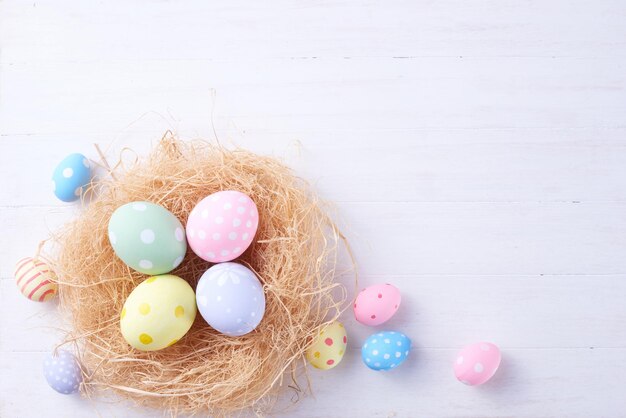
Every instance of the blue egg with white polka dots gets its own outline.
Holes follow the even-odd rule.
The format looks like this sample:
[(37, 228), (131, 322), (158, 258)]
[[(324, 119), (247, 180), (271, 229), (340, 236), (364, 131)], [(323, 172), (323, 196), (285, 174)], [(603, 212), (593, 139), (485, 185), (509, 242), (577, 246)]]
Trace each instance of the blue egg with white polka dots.
[(85, 156), (79, 153), (75, 153), (69, 155), (62, 160), (54, 170), (52, 178), (52, 185), (54, 193), (61, 201), (67, 202), (71, 202), (79, 199), (84, 187), (90, 183), (91, 177), (91, 170), (89, 161)]
[(405, 361), (409, 353), (411, 346), (411, 342), (409, 338), (401, 332), (393, 331), (386, 331), (373, 334), (366, 340), (362, 347), (362, 359), (366, 366), (373, 370), (382, 371), (390, 370), (395, 368)]
[(44, 360), (43, 367), (43, 373), (50, 387), (61, 394), (70, 394), (78, 392), (83, 379), (80, 367), (75, 356), (66, 350), (57, 350), (56, 356), (52, 353), (47, 354)]

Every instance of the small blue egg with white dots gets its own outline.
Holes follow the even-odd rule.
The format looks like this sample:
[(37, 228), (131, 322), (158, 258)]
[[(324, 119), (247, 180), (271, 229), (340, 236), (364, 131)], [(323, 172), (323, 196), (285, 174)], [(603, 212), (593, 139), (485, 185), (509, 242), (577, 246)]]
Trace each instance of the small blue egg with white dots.
[(373, 370), (380, 371), (390, 370), (395, 368), (405, 361), (409, 353), (411, 346), (411, 342), (409, 338), (401, 332), (393, 331), (386, 331), (373, 334), (367, 338), (362, 347), (362, 359), (366, 366)]
[(75, 153), (67, 156), (58, 164), (53, 173), (52, 180), (52, 185), (54, 193), (61, 201), (70, 202), (77, 200), (80, 196), (84, 187), (89, 184), (91, 177), (91, 170), (89, 161), (83, 154)]
[(78, 392), (83, 379), (81, 369), (75, 356), (66, 350), (57, 350), (56, 356), (52, 353), (48, 353), (44, 359), (43, 368), (44, 375), (50, 387), (61, 394), (70, 394)]

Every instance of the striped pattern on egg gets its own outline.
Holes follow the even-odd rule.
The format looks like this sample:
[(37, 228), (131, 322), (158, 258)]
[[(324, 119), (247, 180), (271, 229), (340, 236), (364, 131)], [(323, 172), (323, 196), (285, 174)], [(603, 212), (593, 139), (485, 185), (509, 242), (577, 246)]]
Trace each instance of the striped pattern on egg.
[(24, 296), (33, 301), (44, 302), (54, 298), (58, 291), (58, 287), (56, 281), (56, 277), (54, 273), (47, 264), (40, 260), (36, 260), (31, 257), (27, 257), (20, 260), (16, 265), (14, 276), (15, 278), (17, 287)]

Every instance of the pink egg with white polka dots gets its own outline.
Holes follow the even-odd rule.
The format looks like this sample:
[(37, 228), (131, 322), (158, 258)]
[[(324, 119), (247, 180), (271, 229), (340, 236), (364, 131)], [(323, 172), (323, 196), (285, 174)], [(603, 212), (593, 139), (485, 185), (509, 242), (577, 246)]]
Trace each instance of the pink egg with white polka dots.
[(255, 203), (246, 195), (238, 191), (221, 191), (210, 195), (199, 202), (190, 213), (186, 227), (186, 235), (191, 249), (201, 258), (207, 261), (216, 263), (230, 261), (240, 256), (251, 244), (258, 228), (258, 211)]
[(401, 296), (399, 290), (394, 286), (390, 284), (377, 284), (364, 289), (359, 293), (355, 301), (354, 308), (354, 312), (356, 320), (364, 325), (375, 326), (382, 324), (387, 321), (395, 314), (399, 307), (401, 302)]
[(458, 380), (467, 385), (473, 386), (482, 384), (491, 379), (496, 372), (501, 362), (501, 354), (499, 348), (494, 344), (487, 342), (479, 342), (465, 347), (457, 355), (454, 365), (454, 371)]

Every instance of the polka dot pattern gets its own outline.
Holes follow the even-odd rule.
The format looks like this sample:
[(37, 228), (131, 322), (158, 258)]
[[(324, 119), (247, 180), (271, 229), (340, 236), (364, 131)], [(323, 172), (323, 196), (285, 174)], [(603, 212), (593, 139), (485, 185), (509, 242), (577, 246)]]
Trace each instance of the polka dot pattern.
[(373, 334), (366, 340), (362, 347), (361, 351), (363, 362), (371, 369), (378, 371), (384, 371), (394, 369), (405, 361), (408, 356), (411, 345), (410, 339), (402, 333), (393, 331), (385, 331)]
[(345, 328), (340, 322), (336, 321), (323, 328), (320, 333), (313, 341), (311, 345), (306, 352), (306, 358), (315, 368), (327, 370), (336, 366), (342, 359), (347, 346), (347, 336)]
[(187, 236), (191, 249), (204, 260), (216, 263), (230, 261), (240, 256), (251, 244), (258, 227), (258, 212), (255, 203), (246, 195), (237, 191), (221, 191), (208, 196), (199, 202), (189, 215), (186, 227)]
[(185, 280), (173, 275), (162, 275), (146, 279), (131, 292), (124, 305), (120, 317), (120, 323), (122, 334), (126, 341), (135, 348), (144, 351), (154, 351), (168, 347), (183, 337), (193, 324), (196, 314), (196, 305), (195, 296), (192, 288)]
[(81, 154), (76, 153), (69, 155), (60, 162), (55, 169), (52, 177), (54, 194), (59, 199), (65, 202), (71, 202), (79, 199), (81, 194), (84, 189), (91, 181), (91, 170), (87, 159)]
[(265, 310), (265, 297), (262, 286), (253, 271), (240, 264), (232, 262), (227, 262), (214, 265), (203, 274), (198, 283), (196, 290), (196, 299), (199, 311), (208, 324), (218, 331), (230, 336), (238, 336), (246, 334), (255, 329), (262, 320)]
[(359, 322), (365, 325), (372, 326), (380, 325), (391, 319), (397, 311), (401, 302), (401, 296), (399, 290), (394, 286), (390, 284), (377, 284), (362, 290), (358, 295), (353, 306), (355, 317)]
[(46, 354), (43, 364), (43, 372), (47, 382), (52, 389), (62, 394), (70, 394), (78, 392), (83, 379), (80, 367), (75, 356), (66, 350), (58, 350), (56, 357), (53, 353)]
[(150, 202), (132, 202), (118, 208), (111, 216), (108, 227), (109, 240), (117, 256), (131, 268), (145, 274), (155, 275), (168, 273), (182, 263), (186, 250), (186, 241), (183, 227), (179, 220), (165, 208)]
[(149, 229), (145, 229), (140, 233), (140, 237), (141, 241), (145, 244), (151, 244), (154, 242), (155, 238), (155, 234), (153, 230)]
[(465, 347), (458, 353), (454, 363), (454, 372), (458, 380), (467, 385), (480, 385), (491, 379), (499, 367), (501, 360), (501, 354), (499, 348), (494, 344), (487, 342), (479, 342)]
[(148, 315), (150, 312), (150, 305), (147, 303), (141, 303), (139, 306), (139, 312), (143, 315)]

